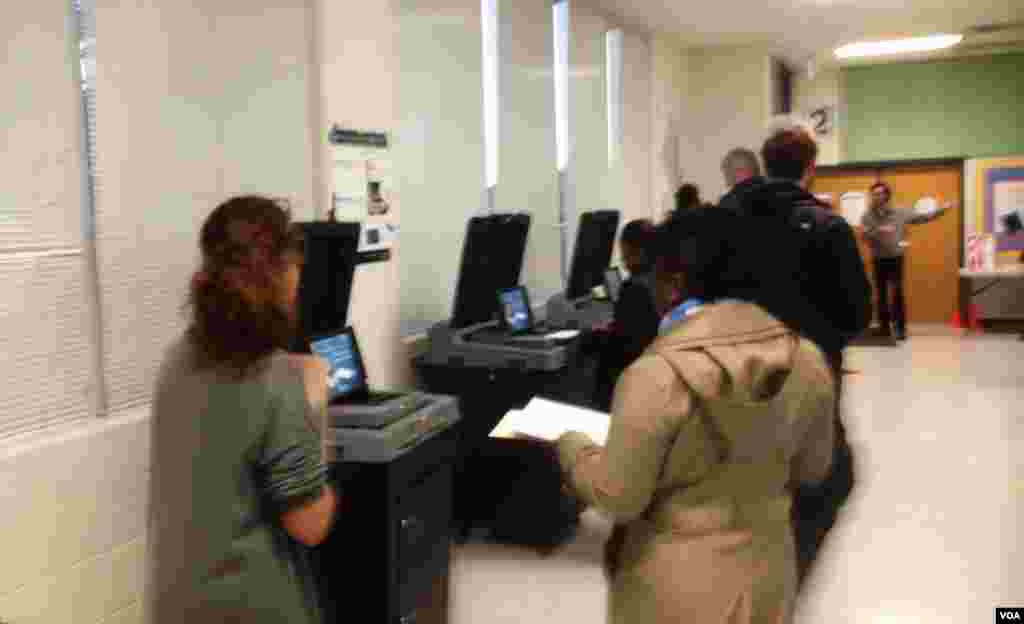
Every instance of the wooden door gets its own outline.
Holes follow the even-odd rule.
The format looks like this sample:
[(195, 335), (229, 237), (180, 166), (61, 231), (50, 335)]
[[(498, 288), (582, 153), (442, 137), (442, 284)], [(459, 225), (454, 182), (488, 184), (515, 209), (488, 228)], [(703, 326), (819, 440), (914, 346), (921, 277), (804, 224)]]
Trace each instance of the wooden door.
[(908, 226), (906, 240), (909, 244), (906, 253), (906, 294), (908, 321), (912, 323), (944, 323), (950, 320), (957, 308), (959, 292), (960, 243), (962, 235), (961, 174), (959, 167), (897, 169), (883, 172), (882, 179), (892, 186), (894, 206), (911, 207), (918, 198), (928, 195), (936, 197), (941, 203), (948, 200), (956, 202), (956, 207), (934, 221), (925, 224)]
[[(917, 199), (927, 195), (934, 196), (942, 202), (949, 200), (956, 204), (956, 208), (927, 224), (908, 226), (906, 239), (909, 244), (906, 254), (905, 283), (908, 323), (944, 323), (950, 320), (958, 306), (959, 290), (960, 243), (962, 232), (961, 168), (955, 165), (931, 166), (907, 166), (888, 167), (884, 169), (836, 170), (819, 173), (812, 187), (813, 193), (831, 193), (836, 207), (841, 193), (853, 191), (867, 192), (872, 184), (879, 179), (888, 183), (893, 188), (893, 205), (910, 208)], [(870, 251), (860, 231), (859, 224), (853, 224), (858, 236), (858, 242), (869, 276), (873, 283)]]

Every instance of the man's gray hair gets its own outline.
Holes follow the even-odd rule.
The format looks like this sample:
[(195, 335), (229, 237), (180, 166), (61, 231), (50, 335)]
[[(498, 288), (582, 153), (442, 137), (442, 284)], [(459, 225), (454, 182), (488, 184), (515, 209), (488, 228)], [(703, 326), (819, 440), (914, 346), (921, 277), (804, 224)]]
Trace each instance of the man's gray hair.
[(750, 175), (757, 176), (761, 176), (761, 169), (757, 156), (752, 150), (744, 148), (735, 148), (728, 153), (723, 160), (721, 165), (722, 171), (728, 186), (733, 187), (738, 181), (739, 175), (741, 171), (748, 171)]

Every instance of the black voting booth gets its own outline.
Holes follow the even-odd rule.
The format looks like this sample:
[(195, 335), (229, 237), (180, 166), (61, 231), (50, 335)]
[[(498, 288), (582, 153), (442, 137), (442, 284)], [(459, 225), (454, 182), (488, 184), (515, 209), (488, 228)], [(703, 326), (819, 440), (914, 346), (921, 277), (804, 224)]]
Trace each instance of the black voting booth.
[(360, 234), (360, 224), (351, 222), (305, 222), (297, 224), (302, 231), (305, 241), (305, 264), (301, 273), (298, 294), (298, 327), (290, 350), (296, 353), (310, 353), (309, 343), (310, 337), (341, 329), (346, 326)]
[(588, 328), (612, 320), (613, 304), (609, 301), (595, 299), (592, 289), (605, 284), (605, 275), (610, 263), (621, 214), (613, 209), (582, 213), (577, 231), (566, 291), (553, 296), (547, 303), (546, 308), (548, 321), (555, 325), (582, 328)]
[(593, 288), (603, 284), (606, 269), (608, 269), (613, 253), (615, 238), (620, 220), (620, 212), (611, 210), (586, 212), (581, 217), (570, 268), (569, 284), (566, 293), (569, 300), (578, 300), (590, 295)]
[[(564, 369), (573, 357), (578, 344), (574, 336), (556, 335), (548, 325), (534, 325), (531, 309), (522, 310), (529, 298), (525, 288), (518, 285), (530, 222), (529, 214), (496, 214), (469, 220), (451, 318), (434, 324), (428, 331), (428, 347), (423, 358), (424, 363), (469, 368), (520, 368), (524, 370), (552, 372)], [(529, 323), (529, 327), (512, 328), (498, 309), (507, 305), (520, 309)]]
[(531, 220), (528, 214), (500, 214), (470, 219), (465, 236), (450, 325), (456, 330), (493, 320), (497, 312), (495, 296), (499, 290), (513, 287), (519, 284)]
[[(557, 371), (535, 370), (495, 360), (495, 365), (467, 365), (456, 360), (437, 363), (422, 355), (413, 362), (427, 390), (459, 397), (462, 420), (459, 426), (459, 461), (456, 475), (455, 518), (461, 538), (467, 538), (474, 529), (484, 530), (492, 540), (543, 548), (555, 547), (569, 537), (577, 527), (579, 511), (576, 501), (563, 494), (560, 468), (551, 447), (518, 440), (489, 439), (489, 433), (510, 409), (521, 408), (537, 394), (561, 399), (565, 390), (579, 385), (573, 383), (574, 361)], [(528, 215), (492, 215), (472, 218), (467, 226), (451, 322), (458, 329), (494, 319), (497, 313), (496, 297), (498, 290), (518, 286), (529, 226)]]
[[(324, 623), (348, 622), (358, 610), (366, 613), (361, 618), (374, 622), (408, 622), (425, 620), (433, 609), (444, 609), (444, 599), (435, 595), (447, 582), (452, 528), (452, 474), (456, 449), (456, 434), (454, 430), (439, 434), (394, 460), (386, 463), (346, 462), (343, 456), (329, 466), (329, 477), (344, 501), (327, 540), (312, 551)], [(310, 353), (309, 338), (345, 329), (357, 257), (360, 228), (359, 223), (299, 223), (305, 237), (306, 262), (300, 280), (297, 309), (299, 326), (291, 351)]]

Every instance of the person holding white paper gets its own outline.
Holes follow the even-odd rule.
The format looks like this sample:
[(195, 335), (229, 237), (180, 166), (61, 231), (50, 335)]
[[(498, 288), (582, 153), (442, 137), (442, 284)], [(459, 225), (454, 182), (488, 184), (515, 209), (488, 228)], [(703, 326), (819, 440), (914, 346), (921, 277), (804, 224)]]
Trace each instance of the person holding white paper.
[(603, 447), (578, 431), (561, 435), (556, 444), (569, 489), (583, 501), (615, 515), (616, 528), (605, 552), (611, 582), (611, 622), (655, 624), (790, 623), (797, 586), (795, 549), (790, 515), (791, 489), (797, 483), (815, 483), (827, 476), (833, 447), (834, 382), (822, 351), (753, 304), (730, 299), (729, 268), (736, 256), (726, 251), (734, 217), (722, 211), (705, 208), (676, 215), (657, 229), (655, 287), (658, 310), (664, 316), (658, 338), (624, 373), (615, 389), (609, 433)]

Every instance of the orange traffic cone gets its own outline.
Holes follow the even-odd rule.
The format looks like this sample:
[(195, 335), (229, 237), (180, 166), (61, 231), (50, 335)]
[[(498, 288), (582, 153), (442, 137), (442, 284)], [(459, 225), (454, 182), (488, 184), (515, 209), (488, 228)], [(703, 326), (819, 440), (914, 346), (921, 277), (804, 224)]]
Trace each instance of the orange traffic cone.
[(949, 323), (950, 326), (955, 329), (965, 329), (963, 321), (959, 308), (957, 308), (954, 313)]
[(950, 322), (950, 326), (956, 329), (965, 329), (978, 332), (982, 331), (982, 326), (979, 317), (979, 310), (977, 304), (969, 304), (967, 311), (967, 319), (963, 319), (959, 309), (956, 310)]

